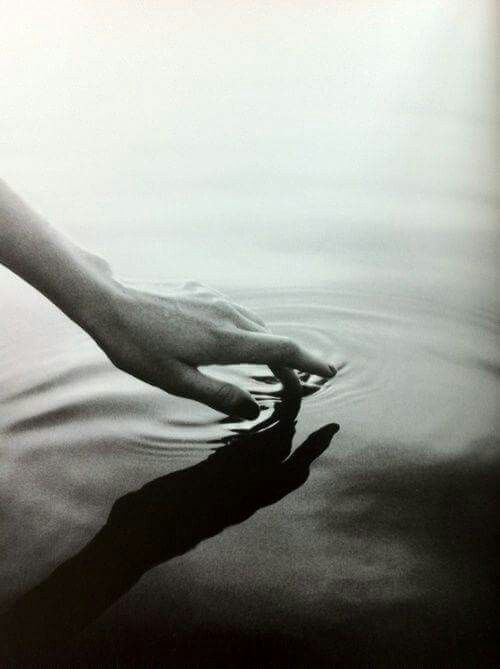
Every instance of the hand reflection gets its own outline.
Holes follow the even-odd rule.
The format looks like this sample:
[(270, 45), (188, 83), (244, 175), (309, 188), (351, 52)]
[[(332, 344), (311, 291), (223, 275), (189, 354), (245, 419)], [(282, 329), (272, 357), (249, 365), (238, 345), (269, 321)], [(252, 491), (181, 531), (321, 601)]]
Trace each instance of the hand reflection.
[(117, 500), (112, 509), (105, 529), (115, 547), (119, 546), (122, 556), (126, 555), (137, 569), (144, 570), (189, 550), (202, 540), (215, 535), (227, 527), (244, 521), (261, 508), (276, 502), (303, 484), (308, 478), (310, 465), (328, 446), (333, 436), (339, 429), (337, 424), (330, 424), (313, 433), (290, 457), (296, 414), (295, 405), (283, 404), (277, 422), (266, 430), (227, 440), (226, 444), (201, 463), (156, 479)]
[(5, 652), (9, 658), (18, 653), (27, 654), (42, 647), (55, 648), (82, 630), (132, 587), (147, 570), (158, 564), (188, 551), (201, 541), (218, 533), (228, 526), (241, 522), (263, 507), (274, 503), (307, 481), (310, 465), (327, 447), (339, 426), (334, 424), (327, 425), (314, 433), (290, 455), (296, 415), (301, 401), (296, 397), (282, 403), (274, 415), (278, 422), (268, 424), (267, 429), (230, 438), (209, 457), (199, 464), (155, 479), (141, 488), (118, 499), (113, 506), (107, 523), (79, 553), (60, 565), (47, 579), (22, 597), (0, 620)]

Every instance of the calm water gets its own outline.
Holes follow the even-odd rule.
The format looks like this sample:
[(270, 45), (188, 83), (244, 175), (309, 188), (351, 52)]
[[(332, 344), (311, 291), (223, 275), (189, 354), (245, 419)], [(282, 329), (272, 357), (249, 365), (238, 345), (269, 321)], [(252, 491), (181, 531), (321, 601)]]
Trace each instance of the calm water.
[[(298, 417), (295, 445), (324, 424), (335, 421), (341, 429), (300, 490), (147, 576), (96, 625), (94, 635), (164, 629), (176, 635), (288, 633), (295, 637), (331, 639), (330, 630), (351, 624), (371, 635), (425, 635), (441, 617), (479, 618), (491, 594), (495, 482), (499, 463), (498, 205), (493, 37), (488, 3), (438, 2), (416, 18), (409, 3), (389, 3), (369, 16), (350, 6), (303, 8), (287, 4), (243, 17), (243, 11), (176, 8), (116, 9), (109, 32), (102, 31), (98, 6), (79, 7), (76, 17), (61, 4), (53, 49), (39, 27), (17, 26), (15, 36), (40, 40), (40, 53), (29, 52), (24, 66), (10, 50), (12, 81), (5, 114), (6, 178), (40, 209), (81, 242), (106, 256), (124, 281), (160, 292), (187, 277), (214, 285), (264, 318), (275, 332), (290, 335), (341, 368), (335, 380), (303, 379), (309, 388)], [(37, 582), (92, 537), (118, 496), (154, 478), (200, 461), (223, 437), (266, 421), (275, 408), (278, 385), (265, 367), (244, 366), (210, 370), (254, 391), (263, 409), (258, 421), (232, 423), (208, 408), (167, 395), (115, 370), (85, 334), (21, 281), (0, 272), (1, 519), (0, 597), (5, 604)], [(43, 87), (35, 77), (47, 73)]]

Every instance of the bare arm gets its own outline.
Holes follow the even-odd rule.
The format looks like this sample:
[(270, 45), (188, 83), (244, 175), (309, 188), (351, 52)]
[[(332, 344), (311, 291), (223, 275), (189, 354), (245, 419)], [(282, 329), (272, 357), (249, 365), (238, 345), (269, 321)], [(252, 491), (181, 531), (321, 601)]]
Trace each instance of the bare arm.
[(106, 263), (83, 251), (25, 204), (4, 182), (0, 181), (0, 262), (41, 292), (90, 335), (118, 368), (168, 392), (204, 403), (223, 413), (254, 419), (258, 414), (258, 405), (250, 393), (236, 386), (213, 379), (198, 370), (199, 365), (253, 363), (269, 365), (288, 386), (297, 390), (298, 382), (291, 369), (296, 369), (328, 377), (335, 376), (335, 369), (288, 338), (272, 335), (258, 316), (245, 308), (231, 302), (218, 293), (192, 282), (161, 296), (131, 289), (118, 283), (106, 268)]
[(30, 208), (0, 179), (0, 262), (42, 293), (72, 319), (87, 330), (92, 330), (94, 325), (107, 313), (120, 292), (120, 287), (96, 262), (92, 262), (90, 255), (83, 251)]

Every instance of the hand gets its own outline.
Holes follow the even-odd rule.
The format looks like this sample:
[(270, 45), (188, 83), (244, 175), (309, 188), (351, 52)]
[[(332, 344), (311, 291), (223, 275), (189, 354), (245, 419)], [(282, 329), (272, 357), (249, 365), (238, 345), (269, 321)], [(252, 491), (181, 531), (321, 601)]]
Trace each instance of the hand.
[(117, 293), (103, 327), (95, 333), (94, 337), (113, 363), (120, 369), (148, 383), (173, 394), (201, 402), (223, 413), (251, 419), (257, 417), (259, 410), (257, 403), (248, 392), (234, 385), (214, 379), (199, 371), (198, 366), (216, 364), (256, 363), (269, 365), (289, 390), (301, 389), (293, 369), (327, 377), (335, 376), (335, 369), (288, 338), (270, 334), (261, 318), (243, 307), (231, 302), (219, 293), (191, 281), (163, 296), (129, 289)]
[(269, 365), (290, 392), (300, 395), (300, 384), (292, 368), (332, 378), (336, 370), (291, 340), (270, 334), (258, 316), (240, 306), (231, 303), (220, 294), (191, 283), (163, 297), (125, 288), (115, 281), (107, 264), (95, 255), (82, 250), (33, 211), (0, 180), (0, 262), (41, 292), (70, 318), (88, 332), (118, 368), (144, 381), (174, 394), (204, 403), (223, 413), (249, 418), (257, 417), (259, 410), (257, 403), (248, 392), (230, 384), (214, 380), (199, 371), (198, 366), (216, 364), (259, 363)]

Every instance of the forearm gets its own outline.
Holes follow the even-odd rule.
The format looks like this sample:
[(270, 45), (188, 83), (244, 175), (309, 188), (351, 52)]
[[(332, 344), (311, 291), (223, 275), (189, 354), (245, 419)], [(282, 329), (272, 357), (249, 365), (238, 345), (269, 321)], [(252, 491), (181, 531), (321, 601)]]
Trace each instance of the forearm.
[(72, 319), (91, 333), (94, 325), (109, 317), (114, 298), (120, 291), (120, 286), (87, 254), (27, 206), (4, 182), (0, 180), (0, 263), (7, 267), (42, 293)]
[(203, 374), (199, 366), (248, 363), (268, 365), (290, 391), (300, 395), (300, 384), (292, 369), (331, 378), (337, 373), (334, 367), (286, 337), (273, 335), (259, 316), (240, 305), (234, 304), (218, 293), (196, 284), (186, 284), (159, 296), (124, 287), (114, 280), (101, 261), (79, 248), (35, 213), (0, 180), (0, 261), (42, 293), (72, 319), (90, 334), (115, 366), (143, 381), (173, 394), (203, 403), (220, 412), (252, 420), (259, 415), (259, 406), (248, 390)]

